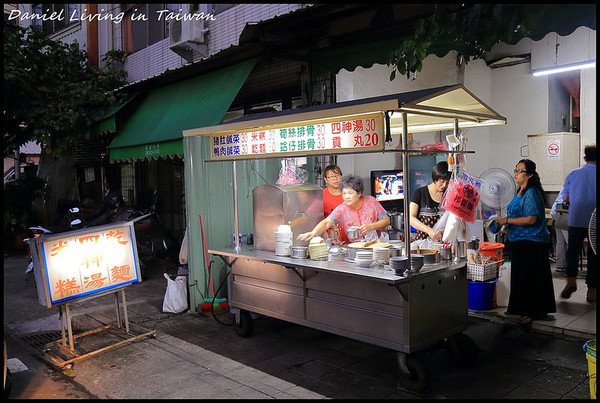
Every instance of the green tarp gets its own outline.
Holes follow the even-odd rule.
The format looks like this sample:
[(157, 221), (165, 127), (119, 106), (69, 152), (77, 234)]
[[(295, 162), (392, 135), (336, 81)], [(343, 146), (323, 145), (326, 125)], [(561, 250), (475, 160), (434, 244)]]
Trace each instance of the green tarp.
[(132, 161), (138, 159), (183, 156), (183, 130), (219, 124), (258, 60), (251, 59), (240, 63), (196, 77), (155, 89), (149, 92), (146, 97), (109, 146), (111, 162), (120, 161)]

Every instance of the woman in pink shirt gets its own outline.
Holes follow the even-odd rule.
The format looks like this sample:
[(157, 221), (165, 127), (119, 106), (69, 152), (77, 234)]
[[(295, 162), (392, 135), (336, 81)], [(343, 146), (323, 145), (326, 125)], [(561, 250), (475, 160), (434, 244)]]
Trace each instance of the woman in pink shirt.
[(351, 174), (348, 174), (342, 177), (339, 185), (342, 190), (342, 195), (344, 202), (334, 209), (329, 216), (324, 219), (314, 227), (312, 231), (298, 235), (297, 239), (303, 241), (308, 241), (322, 232), (327, 230), (339, 222), (347, 232), (348, 226), (357, 226), (362, 237), (371, 231), (377, 231), (377, 236), (380, 237), (382, 232), (387, 232), (386, 229), (390, 222), (387, 212), (375, 198), (371, 196), (363, 196), (364, 186), (362, 179)]

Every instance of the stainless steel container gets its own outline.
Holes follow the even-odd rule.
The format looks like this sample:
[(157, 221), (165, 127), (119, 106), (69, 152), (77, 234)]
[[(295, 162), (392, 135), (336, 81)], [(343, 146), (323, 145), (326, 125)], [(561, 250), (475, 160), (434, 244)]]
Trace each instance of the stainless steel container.
[(404, 214), (400, 212), (390, 212), (388, 213), (390, 220), (390, 224), (392, 228), (392, 229), (400, 231), (404, 228)]
[(402, 246), (400, 245), (395, 245), (391, 248), (390, 249), (390, 257), (395, 257), (402, 256)]
[(358, 226), (349, 226), (348, 228), (347, 226), (346, 232), (349, 240), (355, 240), (360, 238), (361, 236)]
[(451, 260), (452, 258), (452, 250), (450, 246), (446, 247), (444, 247), (440, 248), (440, 254), (442, 259), (445, 260)]
[(253, 210), (254, 244), (255, 249), (270, 251), (275, 251), (275, 232), (280, 224), (290, 224), (293, 234), (293, 246), (307, 246), (308, 242), (297, 241), (297, 235), (312, 230), (323, 218), (323, 211), (322, 190), (319, 186), (312, 184), (295, 184), (293, 185), (262, 185), (253, 189)]
[(308, 258), (308, 247), (304, 246), (294, 246), (292, 247), (291, 248), (291, 257), (294, 258), (301, 258), (305, 259)]

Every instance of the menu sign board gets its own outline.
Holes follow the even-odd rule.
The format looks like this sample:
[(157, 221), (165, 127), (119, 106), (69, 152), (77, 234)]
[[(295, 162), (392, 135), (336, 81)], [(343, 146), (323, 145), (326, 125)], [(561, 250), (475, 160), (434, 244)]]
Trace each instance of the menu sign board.
[(141, 282), (133, 222), (122, 222), (30, 239), (29, 243), (35, 247), (34, 258), (34, 268), (40, 303), (48, 307), (109, 290), (136, 282)]
[(224, 132), (210, 135), (211, 149), (211, 160), (226, 160), (260, 158), (310, 155), (317, 154), (348, 153), (383, 150), (385, 137), (383, 112), (372, 113), (321, 119), (268, 126), (239, 132)]

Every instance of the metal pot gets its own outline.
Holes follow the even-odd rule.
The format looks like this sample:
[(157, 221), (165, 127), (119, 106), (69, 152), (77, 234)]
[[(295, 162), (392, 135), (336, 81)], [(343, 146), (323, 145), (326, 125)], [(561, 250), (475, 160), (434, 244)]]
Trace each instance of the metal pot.
[(388, 213), (390, 220), (390, 222), (392, 229), (397, 230), (402, 230), (404, 226), (404, 217), (403, 213), (397, 212), (391, 212), (389, 213)]
[(446, 247), (442, 247), (440, 250), (440, 254), (442, 259), (445, 260), (451, 260), (452, 258), (452, 251), (450, 246)]
[(441, 257), (439, 253), (437, 252), (429, 254), (423, 254), (424, 258), (423, 260), (424, 264), (433, 264), (438, 263), (441, 261)]
[(294, 246), (292, 247), (291, 248), (291, 257), (294, 258), (302, 258), (306, 259), (308, 256), (308, 247), (304, 246)]
[(390, 248), (390, 257), (395, 257), (402, 256), (402, 246), (400, 245), (394, 245), (394, 247)]

